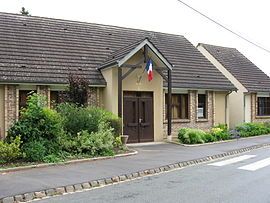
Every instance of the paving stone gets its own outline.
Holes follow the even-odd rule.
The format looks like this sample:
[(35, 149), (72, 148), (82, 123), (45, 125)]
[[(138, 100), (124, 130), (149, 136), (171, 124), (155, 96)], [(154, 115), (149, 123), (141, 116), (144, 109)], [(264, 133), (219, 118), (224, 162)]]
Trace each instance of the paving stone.
[(112, 181), (115, 182), (119, 182), (120, 180), (121, 179), (117, 176), (116, 176), (112, 178)]
[(174, 164), (174, 168), (179, 168), (179, 165), (178, 164)]
[(164, 167), (165, 171), (169, 171), (170, 169), (170, 167), (168, 166), (166, 166)]
[(34, 199), (34, 193), (27, 193), (25, 194), (24, 195), (24, 199), (25, 201), (29, 201)]
[(113, 182), (111, 178), (107, 178), (106, 180), (105, 178), (105, 183), (108, 184), (112, 184)]
[(139, 177), (139, 174), (137, 173), (132, 173), (132, 177), (135, 178)]
[(54, 189), (49, 189), (45, 191), (47, 196), (51, 196), (56, 195), (56, 190)]
[(128, 178), (124, 175), (120, 175), (122, 176), (119, 176), (120, 180), (120, 181), (124, 181)]
[(74, 185), (74, 190), (77, 191), (81, 191), (82, 189), (82, 185), (81, 184), (78, 184)]
[(2, 203), (14, 203), (14, 197), (6, 197), (2, 199)]
[(149, 174), (155, 174), (155, 170), (154, 169), (150, 169), (149, 172)]
[(35, 197), (38, 198), (42, 198), (46, 196), (46, 195), (45, 191), (41, 191), (37, 192), (34, 192)]
[(23, 195), (16, 195), (14, 198), (16, 202), (22, 202), (24, 199)]
[(174, 169), (174, 165), (172, 164), (170, 165), (169, 166), (170, 169)]
[(65, 187), (67, 193), (74, 192), (74, 186), (72, 185), (68, 186)]
[(141, 177), (145, 176), (144, 172), (142, 171), (140, 171), (139, 173), (139, 177), (140, 175)]
[(161, 169), (157, 168), (153, 170), (156, 172), (154, 173), (159, 173), (161, 171), (159, 170)]
[(90, 184), (92, 187), (97, 187), (98, 186), (98, 182), (96, 181), (91, 181)]
[(56, 193), (56, 194), (61, 195), (59, 194), (64, 194), (66, 192), (64, 187), (59, 187), (55, 189)]
[(87, 182), (88, 183), (83, 183), (82, 185), (83, 189), (90, 189), (91, 187), (89, 183)]
[(105, 180), (103, 179), (101, 179), (97, 181), (98, 185), (100, 186), (104, 186), (105, 184)]

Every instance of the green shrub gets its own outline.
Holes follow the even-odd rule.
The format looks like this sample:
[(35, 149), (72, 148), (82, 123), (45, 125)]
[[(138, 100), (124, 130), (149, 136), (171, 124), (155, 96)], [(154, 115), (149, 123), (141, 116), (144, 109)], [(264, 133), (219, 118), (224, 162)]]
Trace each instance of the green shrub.
[(10, 142), (9, 143), (0, 140), (0, 163), (5, 163), (16, 160), (16, 159), (20, 158), (22, 154), (20, 149), (21, 141), (20, 137), (18, 135), (14, 140), (10, 140)]
[(270, 129), (268, 124), (266, 123), (245, 123), (236, 127), (236, 129), (239, 133), (241, 137), (245, 137), (261, 135), (270, 133)]
[(40, 141), (34, 140), (30, 142), (25, 143), (23, 147), (23, 151), (25, 155), (25, 157), (28, 161), (37, 162), (43, 161), (45, 156), (47, 155), (47, 150), (44, 141)]
[(213, 142), (217, 141), (217, 138), (210, 133), (206, 133), (204, 137), (205, 138), (205, 142), (209, 143), (207, 142)]
[(89, 107), (85, 108), (83, 107), (79, 107), (73, 104), (65, 103), (66, 104), (62, 104), (58, 105), (57, 110), (62, 116), (64, 119), (64, 129), (73, 136), (76, 136), (79, 132), (87, 130), (89, 133), (93, 132), (97, 132), (98, 130), (99, 123), (104, 122), (108, 124), (113, 130), (113, 134), (116, 135), (120, 135), (122, 127), (121, 126), (121, 121), (116, 115), (101, 108), (95, 107)]
[(223, 125), (220, 125), (217, 127), (212, 128), (210, 132), (213, 137), (214, 137), (216, 141), (225, 140), (231, 139), (230, 138), (230, 134), (228, 130), (226, 125), (222, 126)]
[(43, 161), (46, 163), (57, 163), (60, 162), (65, 160), (61, 158), (60, 159), (59, 155), (55, 154), (51, 154), (46, 156), (43, 158)]
[(20, 134), (23, 145), (34, 140), (41, 140), (39, 139), (48, 140), (57, 143), (59, 137), (63, 135), (64, 131), (63, 130), (62, 119), (60, 115), (54, 110), (47, 108), (46, 106), (45, 97), (35, 94), (28, 96), (27, 107), (21, 111), (21, 116), (19, 120), (12, 125), (8, 131), (8, 135), (7, 140), (13, 139)]
[(79, 153), (92, 155), (93, 156), (108, 155), (113, 155), (113, 147), (114, 137), (112, 133), (112, 129), (108, 127), (108, 125), (102, 122), (99, 126), (98, 132), (87, 133), (89, 132), (87, 131), (82, 131), (77, 135), (76, 144), (77, 149)]
[(123, 145), (122, 141), (120, 136), (116, 136), (113, 143), (114, 147), (119, 148), (121, 148)]
[(205, 137), (206, 133), (203, 131), (199, 129), (183, 128), (179, 130), (178, 138), (180, 141), (181, 142), (185, 144), (197, 144), (204, 143), (205, 141)]

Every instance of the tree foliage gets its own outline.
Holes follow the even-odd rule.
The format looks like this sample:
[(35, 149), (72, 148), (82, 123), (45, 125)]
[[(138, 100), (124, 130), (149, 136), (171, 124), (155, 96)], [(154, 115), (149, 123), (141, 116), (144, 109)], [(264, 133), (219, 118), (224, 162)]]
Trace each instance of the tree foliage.
[(22, 7), (21, 11), (19, 12), (23, 15), (30, 16), (30, 15), (29, 11), (24, 8), (26, 7)]
[(89, 82), (84, 78), (76, 74), (69, 74), (69, 86), (68, 93), (69, 101), (79, 106), (83, 106), (87, 104), (87, 97), (89, 85)]

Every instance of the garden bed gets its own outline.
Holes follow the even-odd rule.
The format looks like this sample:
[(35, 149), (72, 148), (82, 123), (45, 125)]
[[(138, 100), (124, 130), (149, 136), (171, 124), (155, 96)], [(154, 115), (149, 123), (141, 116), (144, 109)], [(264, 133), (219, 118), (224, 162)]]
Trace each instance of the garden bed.
[(238, 126), (233, 130), (228, 130), (226, 125), (219, 125), (214, 127), (209, 131), (204, 131), (199, 129), (185, 128), (180, 129), (178, 135), (179, 143), (184, 145), (185, 146), (199, 146), (203, 145), (220, 143), (233, 141), (237, 139), (249, 138), (267, 135), (268, 134), (270, 133), (270, 124), (267, 122), (263, 123), (245, 123)]
[(49, 109), (44, 96), (34, 94), (28, 97), (27, 107), (20, 111), (20, 119), (11, 126), (8, 131), (8, 135), (4, 140), (0, 140), (0, 168), (24, 166), (42, 164), (67, 162), (76, 159), (95, 159), (92, 157), (114, 157), (115, 155), (127, 152), (129, 150), (122, 144), (121, 137), (121, 119), (110, 112), (97, 107), (90, 107), (79, 105), (75, 103), (63, 103), (55, 106), (55, 109)]
[(100, 156), (94, 157), (88, 156), (74, 157), (70, 157), (62, 161), (53, 163), (35, 162), (27, 162), (23, 160), (19, 160), (12, 162), (4, 164), (0, 164), (0, 173), (12, 172), (13, 171), (25, 170), (33, 168), (41, 168), (53, 166), (80, 163), (94, 161), (109, 159), (111, 159), (135, 155), (139, 152), (132, 150), (127, 149), (125, 150), (115, 150), (115, 154), (111, 156)]

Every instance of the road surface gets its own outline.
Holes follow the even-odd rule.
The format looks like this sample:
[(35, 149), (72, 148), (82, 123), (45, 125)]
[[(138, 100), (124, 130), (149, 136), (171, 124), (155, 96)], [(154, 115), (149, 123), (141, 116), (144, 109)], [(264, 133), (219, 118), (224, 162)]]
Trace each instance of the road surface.
[(147, 202), (184, 202), (208, 202), (235, 202), (239, 203), (258, 202), (270, 202), (270, 148), (265, 148), (231, 158), (205, 164), (165, 173), (132, 181), (122, 183), (92, 190), (55, 197), (38, 201), (40, 203), (44, 203), (51, 202), (55, 203), (68, 202), (115, 202), (119, 203), (140, 202), (140, 203)]

